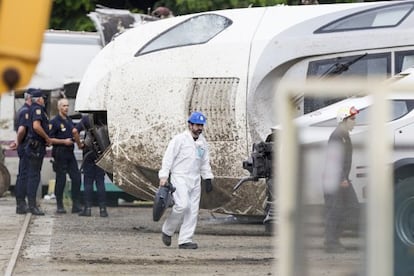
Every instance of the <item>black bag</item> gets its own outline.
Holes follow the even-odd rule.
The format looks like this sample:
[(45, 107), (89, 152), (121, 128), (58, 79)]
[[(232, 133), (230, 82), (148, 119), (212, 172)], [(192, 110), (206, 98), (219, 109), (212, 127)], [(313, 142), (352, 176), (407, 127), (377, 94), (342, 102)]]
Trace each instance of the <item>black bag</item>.
[(154, 199), (153, 210), (153, 221), (159, 221), (162, 216), (167, 208), (173, 205), (173, 201), (172, 194), (175, 190), (175, 187), (170, 183), (167, 184), (167, 185), (159, 187), (157, 191)]

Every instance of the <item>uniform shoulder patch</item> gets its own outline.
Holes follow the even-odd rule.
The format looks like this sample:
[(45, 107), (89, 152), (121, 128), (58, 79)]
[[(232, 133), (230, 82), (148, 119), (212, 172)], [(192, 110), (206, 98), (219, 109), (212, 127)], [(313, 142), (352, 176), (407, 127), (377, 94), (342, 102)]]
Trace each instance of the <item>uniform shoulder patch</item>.
[(49, 130), (53, 129), (52, 128), (52, 124), (49, 124)]
[(36, 109), (36, 113), (37, 115), (41, 115), (41, 110), (40, 109)]
[(25, 119), (28, 120), (29, 118), (29, 114), (27, 112), (25, 115)]

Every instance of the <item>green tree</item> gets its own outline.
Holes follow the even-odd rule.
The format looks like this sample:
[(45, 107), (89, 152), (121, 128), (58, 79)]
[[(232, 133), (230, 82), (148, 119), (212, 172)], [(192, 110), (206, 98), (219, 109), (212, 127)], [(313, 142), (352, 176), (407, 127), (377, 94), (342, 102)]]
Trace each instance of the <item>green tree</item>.
[(155, 7), (162, 6), (168, 7), (172, 10), (175, 15), (180, 15), (192, 13), (208, 11), (215, 10), (227, 9), (238, 8), (245, 8), (251, 6), (269, 6), (279, 4), (285, 4), (288, 2), (285, 0), (202, 0), (204, 1), (196, 0), (162, 0), (156, 2)]
[(49, 28), (59, 30), (88, 31), (95, 31), (95, 27), (93, 23), (87, 15), (89, 12), (94, 11), (98, 4), (112, 8), (123, 9), (127, 9), (134, 13), (144, 12), (134, 6), (133, 1), (123, 0), (53, 0), (53, 4), (51, 17), (49, 25)]
[[(53, 0), (53, 5), (49, 28), (60, 30), (91, 31), (95, 30), (94, 24), (87, 15), (91, 11), (95, 10), (96, 5), (100, 4), (105, 6), (123, 9), (127, 9), (133, 12), (140, 12), (139, 8), (140, 0)], [(168, 7), (175, 15), (182, 15), (192, 13), (223, 9), (244, 8), (251, 6), (255, 7), (264, 6), (269, 6), (279, 4), (286, 4), (295, 5), (299, 4), (301, 0), (161, 0), (155, 1), (146, 1), (146, 3), (155, 3), (153, 9), (160, 6)], [(319, 0), (319, 3), (325, 3), (360, 2), (363, 0)], [(373, 0), (364, 0), (367, 1), (375, 1)]]
[(94, 10), (96, 5), (96, 0), (54, 0), (52, 10), (51, 16), (49, 24), (49, 28), (53, 29), (62, 30), (94, 31), (95, 29), (93, 22), (86, 16), (89, 12)]

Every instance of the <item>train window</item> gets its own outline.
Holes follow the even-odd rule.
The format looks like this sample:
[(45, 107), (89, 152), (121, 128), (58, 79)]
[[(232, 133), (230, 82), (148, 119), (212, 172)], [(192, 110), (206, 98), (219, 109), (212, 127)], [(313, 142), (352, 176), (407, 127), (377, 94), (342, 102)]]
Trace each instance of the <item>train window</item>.
[(183, 46), (193, 45), (206, 43), (214, 37), (232, 24), (231, 20), (223, 16), (215, 14), (205, 14), (201, 15), (195, 16), (169, 29), (152, 40), (136, 53), (135, 56), (137, 56), (164, 49)]
[(308, 72), (308, 76), (318, 77), (333, 76), (373, 76), (387, 78), (390, 74), (391, 69), (390, 65), (391, 61), (391, 53), (377, 53), (375, 54), (369, 54), (330, 58), (332, 59), (317, 60), (309, 63)]
[(315, 31), (315, 33), (323, 33), (330, 32), (347, 31), (376, 28), (394, 27), (398, 25), (410, 14), (414, 7), (414, 3), (405, 3), (401, 4), (391, 5), (384, 7), (378, 8), (374, 8), (369, 10), (356, 13), (334, 21), (322, 27)]
[[(389, 121), (393, 121), (398, 119), (402, 117), (412, 111), (414, 107), (414, 100), (392, 100), (391, 105), (391, 111), (392, 109), (391, 117)], [(355, 124), (358, 125), (368, 125), (370, 121), (370, 107), (368, 107), (361, 109), (356, 117)], [(312, 125), (318, 127), (335, 127), (337, 124), (336, 117), (328, 120)]]
[[(316, 77), (320, 78), (325, 77), (340, 77), (340, 78), (353, 76), (360, 77), (366, 77), (373, 76), (377, 78), (387, 79), (391, 74), (391, 53), (378, 53), (376, 54), (368, 54), (344, 57), (340, 57), (332, 59), (318, 60), (309, 63), (308, 71), (307, 73), (308, 77)], [(328, 97), (307, 97), (305, 94), (304, 101), (304, 112), (305, 114), (342, 100), (344, 98)]]
[(414, 51), (401, 51), (395, 53), (395, 72), (396, 74), (401, 72), (409, 68), (414, 66)]

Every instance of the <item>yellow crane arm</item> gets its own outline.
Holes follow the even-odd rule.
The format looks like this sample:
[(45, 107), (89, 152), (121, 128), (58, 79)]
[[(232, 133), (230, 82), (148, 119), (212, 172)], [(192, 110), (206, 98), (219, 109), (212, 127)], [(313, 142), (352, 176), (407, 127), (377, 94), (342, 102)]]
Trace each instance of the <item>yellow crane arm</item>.
[(30, 81), (40, 57), (40, 53), (45, 29), (47, 28), (49, 22), (52, 0), (0, 0), (0, 95), (5, 92), (14, 89), (20, 89), (27, 85)]

